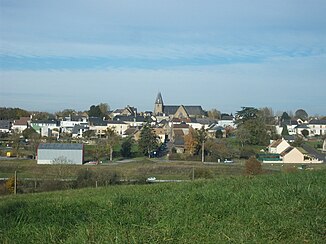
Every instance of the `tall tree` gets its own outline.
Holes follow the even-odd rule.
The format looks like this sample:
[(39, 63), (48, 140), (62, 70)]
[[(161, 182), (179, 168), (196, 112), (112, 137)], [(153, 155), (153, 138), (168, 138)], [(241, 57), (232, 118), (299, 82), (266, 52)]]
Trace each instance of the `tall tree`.
[(208, 117), (212, 119), (221, 119), (221, 112), (216, 109), (210, 109), (212, 110), (208, 111)]
[(184, 136), (185, 152), (192, 156), (195, 154), (197, 146), (198, 146), (197, 133), (198, 132), (191, 127), (189, 128), (189, 132), (188, 134)]
[(201, 147), (202, 162), (206, 161), (205, 160), (205, 143), (207, 140), (208, 136), (207, 132), (204, 127), (204, 125), (200, 130), (196, 131), (199, 133), (197, 133), (197, 137), (198, 145), (202, 146)]
[(265, 124), (267, 124), (271, 125), (275, 124), (276, 120), (275, 119), (274, 113), (272, 108), (264, 107), (265, 108), (260, 108), (259, 111), (260, 116), (264, 119)]
[(269, 138), (265, 121), (265, 118), (259, 112), (256, 108), (248, 107), (244, 107), (243, 110), (237, 112), (236, 121), (238, 125), (237, 132), (238, 139), (243, 147), (245, 143), (252, 145), (264, 145), (268, 144), (268, 138)]
[(134, 143), (134, 141), (132, 137), (129, 137), (127, 138), (122, 142), (121, 147), (121, 151), (120, 151), (122, 156), (128, 158), (130, 158), (132, 155), (132, 147)]
[(113, 147), (119, 142), (120, 138), (120, 136), (111, 128), (107, 128), (107, 130), (105, 132), (105, 142), (106, 146), (109, 150), (109, 154), (110, 160), (111, 162), (113, 159)]
[(99, 106), (100, 105), (92, 105), (89, 110), (88, 112), (88, 116), (91, 117), (96, 117), (103, 118), (105, 116), (104, 112), (103, 114)]
[(298, 109), (295, 113), (295, 117), (300, 119), (304, 120), (308, 119), (308, 115), (306, 111), (302, 109)]
[(287, 112), (283, 112), (282, 116), (281, 117), (281, 121), (283, 122), (284, 121), (291, 120), (291, 118), (288, 114)]
[(287, 125), (283, 125), (283, 128), (281, 134), (283, 136), (288, 136), (289, 134), (288, 130)]
[(103, 115), (107, 115), (108, 112), (110, 108), (108, 104), (106, 103), (101, 103), (97, 106), (99, 106), (99, 108)]
[(140, 134), (140, 138), (138, 142), (139, 149), (144, 153), (142, 154), (149, 156), (150, 158), (150, 155), (153, 150), (157, 150), (158, 146), (158, 139), (155, 133), (152, 128), (151, 128), (149, 123), (146, 123), (142, 129)]
[(258, 109), (253, 107), (242, 107), (242, 110), (236, 112), (235, 121), (236, 124), (239, 125), (243, 124), (244, 123), (249, 120), (256, 119), (258, 116)]

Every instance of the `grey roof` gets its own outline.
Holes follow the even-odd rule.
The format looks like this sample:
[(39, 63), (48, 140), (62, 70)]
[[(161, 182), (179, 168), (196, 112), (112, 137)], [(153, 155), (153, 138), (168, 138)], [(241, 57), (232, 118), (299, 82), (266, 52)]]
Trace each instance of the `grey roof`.
[(232, 120), (235, 118), (233, 116), (227, 115), (229, 116), (225, 115), (223, 116), (222, 116), (221, 120)]
[(163, 113), (167, 115), (173, 115), (175, 114), (177, 110), (180, 106), (172, 106), (168, 105), (170, 106), (164, 106), (163, 109)]
[(159, 92), (155, 101), (155, 104), (163, 104), (163, 99), (161, 93), (162, 92)]
[(90, 117), (89, 120), (90, 125), (97, 126), (105, 126), (107, 125), (107, 121), (102, 119), (103, 118), (95, 117)]
[(301, 124), (299, 125), (298, 125), (294, 128), (298, 128), (309, 129), (309, 127), (305, 124)]
[(314, 119), (310, 121), (309, 124), (316, 125), (326, 125), (326, 120), (318, 120)]
[(150, 117), (138, 116), (140, 115), (134, 116), (128, 116), (118, 115), (113, 118), (113, 121), (119, 121), (136, 122), (145, 122), (147, 121), (152, 122), (152, 119)]
[[(189, 116), (197, 116), (205, 115), (205, 113), (202, 108), (201, 106), (183, 106), (188, 114), (189, 114)], [(169, 115), (174, 115), (177, 111), (181, 105), (180, 106), (172, 105), (167, 105), (169, 106), (164, 106), (163, 111), (164, 114)]]
[(11, 125), (11, 121), (9, 120), (0, 120), (0, 128), (3, 129), (10, 129)]
[(41, 143), (38, 148), (39, 149), (43, 149), (60, 150), (82, 150), (83, 148), (83, 144), (73, 143)]
[(72, 134), (78, 134), (80, 129), (84, 130), (88, 130), (90, 128), (86, 125), (76, 125), (73, 127)]
[(35, 120), (30, 123), (37, 124), (53, 124), (58, 125), (61, 123), (57, 120)]

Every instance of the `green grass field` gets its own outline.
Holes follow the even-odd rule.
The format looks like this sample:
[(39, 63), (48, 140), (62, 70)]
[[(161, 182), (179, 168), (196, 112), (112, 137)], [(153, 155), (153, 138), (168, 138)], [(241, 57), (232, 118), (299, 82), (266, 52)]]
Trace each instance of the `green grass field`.
[(237, 243), (325, 243), (326, 225), (326, 170), (266, 175), (251, 177), (240, 176), (234, 177), (222, 177), (212, 180), (202, 180), (191, 182), (142, 185), (113, 186), (104, 188), (73, 190), (58, 192), (0, 197), (0, 242), (5, 243), (222, 243), (226, 242)]

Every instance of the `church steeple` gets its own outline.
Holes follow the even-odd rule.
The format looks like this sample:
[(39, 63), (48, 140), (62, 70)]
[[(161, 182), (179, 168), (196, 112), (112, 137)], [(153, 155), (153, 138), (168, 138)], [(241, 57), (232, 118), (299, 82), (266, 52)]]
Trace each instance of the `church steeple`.
[(154, 112), (155, 115), (162, 114), (163, 114), (163, 106), (164, 108), (163, 99), (161, 93), (162, 92), (159, 92), (155, 101)]

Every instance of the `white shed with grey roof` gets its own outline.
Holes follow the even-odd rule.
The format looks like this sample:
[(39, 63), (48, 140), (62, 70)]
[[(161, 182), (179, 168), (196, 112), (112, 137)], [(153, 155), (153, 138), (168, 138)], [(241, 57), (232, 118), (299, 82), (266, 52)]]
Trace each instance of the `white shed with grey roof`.
[(40, 143), (37, 152), (37, 164), (73, 164), (82, 165), (83, 163), (83, 144), (78, 144), (58, 143)]

